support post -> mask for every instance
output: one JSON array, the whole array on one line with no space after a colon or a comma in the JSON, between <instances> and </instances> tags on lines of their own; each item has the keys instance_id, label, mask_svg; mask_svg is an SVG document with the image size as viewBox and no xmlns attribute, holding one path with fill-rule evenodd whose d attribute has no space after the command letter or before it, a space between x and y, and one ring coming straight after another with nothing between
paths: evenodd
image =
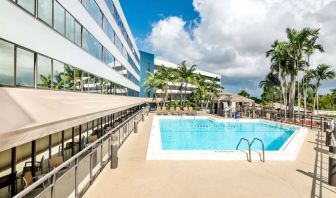
<instances>
[{"instance_id":1,"label":"support post","mask_svg":"<svg viewBox=\"0 0 336 198\"><path fill-rule=\"evenodd\" d=\"M134 133L138 133L138 125L135 119L134 120Z\"/></svg>"},{"instance_id":2,"label":"support post","mask_svg":"<svg viewBox=\"0 0 336 198\"><path fill-rule=\"evenodd\" d=\"M329 146L329 166L328 183L329 185L334 186L336 187L336 146Z\"/></svg>"},{"instance_id":3,"label":"support post","mask_svg":"<svg viewBox=\"0 0 336 198\"><path fill-rule=\"evenodd\" d=\"M111 145L111 149L110 164L110 168L112 169L116 169L118 165L118 155L117 157L118 151L118 145L115 140L115 138L116 134L113 134L112 136L112 140L113 140Z\"/></svg>"}]
</instances>

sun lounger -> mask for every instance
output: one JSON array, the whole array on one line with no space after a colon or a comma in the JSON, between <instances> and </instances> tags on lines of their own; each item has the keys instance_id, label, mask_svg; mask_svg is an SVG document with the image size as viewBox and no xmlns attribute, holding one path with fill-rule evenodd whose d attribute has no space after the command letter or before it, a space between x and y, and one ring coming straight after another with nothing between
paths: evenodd
<instances>
[{"instance_id":1,"label":"sun lounger","mask_svg":"<svg viewBox=\"0 0 336 198\"><path fill-rule=\"evenodd\" d=\"M181 115L182 113L181 109L179 108L181 107L176 107L175 115L176 114L177 115Z\"/></svg>"}]
</instances>

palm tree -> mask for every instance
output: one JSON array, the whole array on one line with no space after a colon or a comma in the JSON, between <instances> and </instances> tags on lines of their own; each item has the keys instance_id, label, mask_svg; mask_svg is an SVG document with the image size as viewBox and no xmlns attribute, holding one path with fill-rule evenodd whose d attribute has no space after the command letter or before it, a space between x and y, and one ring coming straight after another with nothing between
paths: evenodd
<instances>
[{"instance_id":1,"label":"palm tree","mask_svg":"<svg viewBox=\"0 0 336 198\"><path fill-rule=\"evenodd\" d=\"M51 75L47 75L47 76L40 74L40 78L41 82L37 85L43 88L51 88Z\"/></svg>"},{"instance_id":2,"label":"palm tree","mask_svg":"<svg viewBox=\"0 0 336 198\"><path fill-rule=\"evenodd\" d=\"M241 90L238 94L238 95L249 98L251 95L245 90Z\"/></svg>"},{"instance_id":3,"label":"palm tree","mask_svg":"<svg viewBox=\"0 0 336 198\"><path fill-rule=\"evenodd\" d=\"M171 68L165 67L163 65L159 71L157 71L157 79L156 79L158 86L163 92L163 106L165 106L167 99L170 87L172 87L168 84L170 83L174 84L176 80L176 72Z\"/></svg>"},{"instance_id":4,"label":"palm tree","mask_svg":"<svg viewBox=\"0 0 336 198\"><path fill-rule=\"evenodd\" d=\"M158 77L159 77L157 72L153 73L149 72L147 72L147 77L145 81L144 82L144 86L145 84L146 88L145 92L148 93L153 89L153 93L154 93L153 97L156 104L156 105L158 104L157 99L157 89L159 85L158 84L158 80L157 82Z\"/></svg>"},{"instance_id":5,"label":"palm tree","mask_svg":"<svg viewBox=\"0 0 336 198\"><path fill-rule=\"evenodd\" d=\"M306 57L307 63L306 61L306 66L304 69L304 77L305 77L308 70L308 68L310 65L310 58L313 54L315 50L316 50L322 53L324 52L324 47L320 44L316 44L316 40L318 39L320 29L311 29L310 35L311 37L307 42L306 40L304 52L305 50ZM304 115L306 115L307 103L307 99L308 79L304 78L303 77L303 82L304 86L302 86L304 90L303 92L304 98Z\"/></svg>"},{"instance_id":6,"label":"palm tree","mask_svg":"<svg viewBox=\"0 0 336 198\"><path fill-rule=\"evenodd\" d=\"M270 50L266 52L266 57L271 57L271 63L272 61L271 68L271 72L277 74L278 79L280 83L280 87L282 99L283 102L285 107L285 116L287 113L287 76L289 69L289 65L287 65L291 62L287 60L289 60L288 45L290 45L286 42L279 42L277 39L271 46L271 50ZM263 86L262 83L261 86Z\"/></svg>"},{"instance_id":7,"label":"palm tree","mask_svg":"<svg viewBox=\"0 0 336 198\"><path fill-rule=\"evenodd\" d=\"M260 89L261 88L266 92L270 94L271 94L271 100L272 106L275 99L274 95L275 96L276 95L275 92L277 90L276 88L280 86L280 82L276 73L271 72L264 78L266 79L262 80L259 84Z\"/></svg>"},{"instance_id":8,"label":"palm tree","mask_svg":"<svg viewBox=\"0 0 336 198\"><path fill-rule=\"evenodd\" d=\"M287 28L286 30L288 41L288 50L290 57L292 60L292 66L290 70L290 83L289 104L289 111L292 117L293 114L294 116L294 111L296 80L300 68L303 55L303 51L304 45L309 38L311 31L309 28L305 28L300 31L294 30L296 29Z\"/></svg>"},{"instance_id":9,"label":"palm tree","mask_svg":"<svg viewBox=\"0 0 336 198\"><path fill-rule=\"evenodd\" d=\"M198 83L196 79L197 74L195 73L196 71L196 65L192 65L191 67L187 67L186 65L186 61L182 61L179 65L178 63L178 69L177 71L178 75L176 81L180 83L180 106L182 109L182 90L184 85L185 87L185 97L186 95L188 83L197 85Z\"/></svg>"},{"instance_id":10,"label":"palm tree","mask_svg":"<svg viewBox=\"0 0 336 198\"><path fill-rule=\"evenodd\" d=\"M315 94L313 106L313 113L315 109L315 102L316 104L317 113L318 115L319 107L319 97L318 90L320 86L320 82L324 80L329 80L334 79L336 75L335 71L332 70L330 65L323 64L319 64L315 70L312 70L312 74L315 80L316 80L315 89Z\"/></svg>"}]
</instances>

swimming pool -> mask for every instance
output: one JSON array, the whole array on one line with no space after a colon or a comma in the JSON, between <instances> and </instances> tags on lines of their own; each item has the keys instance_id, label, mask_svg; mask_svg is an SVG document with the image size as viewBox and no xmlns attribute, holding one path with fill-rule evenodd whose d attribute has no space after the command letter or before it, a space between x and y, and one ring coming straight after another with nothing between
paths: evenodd
<instances>
[{"instance_id":1,"label":"swimming pool","mask_svg":"<svg viewBox=\"0 0 336 198\"><path fill-rule=\"evenodd\" d=\"M146 155L146 160L246 160L246 151L248 147L246 142L242 142L237 151L236 146L241 138L246 138L251 142L253 138L259 138L265 143L265 154L266 160L295 160L307 133L307 129L301 127L262 120L253 119L241 119L237 120L231 119L211 118L204 116L193 117L183 116L154 116ZM261 144L257 141L251 148L252 152L251 156L254 160L260 157Z\"/></svg>"}]
</instances>

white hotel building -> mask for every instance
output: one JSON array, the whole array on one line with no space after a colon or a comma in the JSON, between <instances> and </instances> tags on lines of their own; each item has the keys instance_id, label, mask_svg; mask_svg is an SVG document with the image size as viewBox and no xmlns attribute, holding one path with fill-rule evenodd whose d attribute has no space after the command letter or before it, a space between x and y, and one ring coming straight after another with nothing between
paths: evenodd
<instances>
[{"instance_id":1,"label":"white hotel building","mask_svg":"<svg viewBox=\"0 0 336 198\"><path fill-rule=\"evenodd\" d=\"M146 100L139 98L140 85L140 55L118 0L0 0L0 7L0 172L0 197L11 197L15 195L19 197L80 197L106 164L108 157L112 133L111 128L118 131L119 147L134 129L135 119ZM53 169L67 163L69 170L56 177L49 176ZM30 189L34 185L28 181L38 182L45 177L50 177L42 184ZM70 160L80 154L76 161Z\"/></svg>"},{"instance_id":2,"label":"white hotel building","mask_svg":"<svg viewBox=\"0 0 336 198\"><path fill-rule=\"evenodd\" d=\"M169 83L170 87L168 91L169 96L169 100L179 100L180 98L180 83ZM155 59L154 62L154 72L158 71L161 67L166 67L174 69L178 69L178 64L173 63L166 61L164 61L159 59ZM196 69L196 73L197 73L208 78L208 80L216 81L218 85L221 85L221 75L214 73L209 72L202 70ZM196 88L196 86L192 84L187 84L187 91L183 90L182 94L182 98L185 98L192 93L192 90ZM161 98L163 97L163 91L161 90L157 90L158 97ZM185 89L185 87L182 88Z\"/></svg>"}]
</instances>

